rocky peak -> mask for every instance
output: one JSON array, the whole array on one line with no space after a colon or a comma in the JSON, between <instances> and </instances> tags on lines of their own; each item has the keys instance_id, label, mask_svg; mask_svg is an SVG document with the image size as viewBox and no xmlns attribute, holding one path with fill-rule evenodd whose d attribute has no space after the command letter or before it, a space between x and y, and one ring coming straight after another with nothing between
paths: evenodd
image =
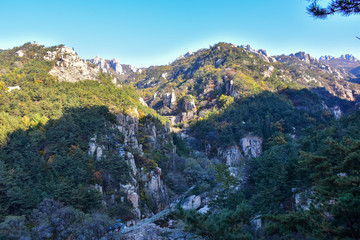
<instances>
[{"instance_id":1,"label":"rocky peak","mask_svg":"<svg viewBox=\"0 0 360 240\"><path fill-rule=\"evenodd\" d=\"M276 62L276 59L268 54L266 50L262 49L254 49L249 45L241 45L240 47L246 50L251 53L255 54L257 56L261 59L267 62Z\"/></svg>"},{"instance_id":2,"label":"rocky peak","mask_svg":"<svg viewBox=\"0 0 360 240\"><path fill-rule=\"evenodd\" d=\"M301 51L299 52L298 52L294 54L290 54L290 57L295 57L308 64L310 64L318 61L316 60L318 59L313 58L310 54L306 54L306 53Z\"/></svg>"},{"instance_id":3,"label":"rocky peak","mask_svg":"<svg viewBox=\"0 0 360 240\"><path fill-rule=\"evenodd\" d=\"M322 56L318 59L322 61L326 61L336 58L334 56L326 55L324 56Z\"/></svg>"},{"instance_id":4,"label":"rocky peak","mask_svg":"<svg viewBox=\"0 0 360 240\"><path fill-rule=\"evenodd\" d=\"M44 60L51 61L55 61L54 67L49 71L49 74L57 77L60 81L73 82L81 81L86 80L96 80L99 73L99 69L89 66L87 62L81 59L73 49L65 46L61 46L54 51L48 51L46 55L44 56Z\"/></svg>"},{"instance_id":5,"label":"rocky peak","mask_svg":"<svg viewBox=\"0 0 360 240\"><path fill-rule=\"evenodd\" d=\"M342 55L341 54L340 59L348 60L352 62L358 62L360 61L351 54L344 54L346 55Z\"/></svg>"},{"instance_id":6,"label":"rocky peak","mask_svg":"<svg viewBox=\"0 0 360 240\"><path fill-rule=\"evenodd\" d=\"M95 58L87 60L87 61L96 65L104 72L107 73L114 75L118 77L125 76L127 76L133 73L140 72L143 70L134 67L130 65L122 64L120 62L117 58L114 58L110 60L106 60L97 56Z\"/></svg>"},{"instance_id":7,"label":"rocky peak","mask_svg":"<svg viewBox=\"0 0 360 240\"><path fill-rule=\"evenodd\" d=\"M180 57L177 57L175 61L187 58L188 57L189 57L195 53L192 52L188 52L184 54L179 56Z\"/></svg>"}]
</instances>

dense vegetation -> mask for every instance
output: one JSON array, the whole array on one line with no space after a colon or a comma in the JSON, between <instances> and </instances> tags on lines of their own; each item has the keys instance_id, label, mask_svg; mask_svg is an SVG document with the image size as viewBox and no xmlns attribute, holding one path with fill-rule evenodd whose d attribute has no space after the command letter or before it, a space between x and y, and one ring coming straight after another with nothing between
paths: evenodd
<instances>
[{"instance_id":1,"label":"dense vegetation","mask_svg":"<svg viewBox=\"0 0 360 240\"><path fill-rule=\"evenodd\" d=\"M309 113L297 110L284 103L283 97L265 93L265 96L258 96L252 101L245 100L219 115L217 114L199 123L195 129L204 141L219 146L225 141L222 146L228 146L238 142L237 136L242 134L241 128L246 128L241 122L251 117L255 133L264 137L265 142L264 151L260 157L248 160L244 171L248 176L241 184L241 189L236 188L238 184L235 178L230 176L230 172L225 170L217 171L222 177L218 179L222 186L218 190L218 197L212 203L212 212L204 215L194 212L186 212L179 210L176 214L185 221L189 230L214 239L239 239L268 238L273 237L283 239L359 239L360 235L359 221L360 211L359 207L360 195L360 167L359 110L347 117L343 118L339 121L333 121L324 111ZM239 129L235 128L224 132L225 121L229 123L238 122ZM257 230L250 224L255 219L259 219L265 227ZM296 137L290 137L291 126L301 127L302 131L296 131ZM253 107L253 111L249 112L247 104ZM211 136L205 135L209 131Z\"/></svg>"},{"instance_id":2,"label":"dense vegetation","mask_svg":"<svg viewBox=\"0 0 360 240\"><path fill-rule=\"evenodd\" d=\"M35 238L43 239L45 236L36 236L37 228L33 228L32 233L28 232L29 227L38 225L40 229L47 228L48 221L44 219L33 220L34 211L44 199L51 199L49 204L55 204L54 214L74 214L72 221L65 224L77 226L76 233L81 235L78 231L91 222L93 217L102 222L99 232L81 238L101 237L106 231L107 215L85 215L96 210L114 217L123 214L129 214L129 207L124 203L121 209L103 208L101 194L93 187L97 184L104 186L104 191L111 189L111 185L127 182L129 177L129 167L123 156L119 156L119 148L123 143L123 137L117 128L112 127L117 123L116 114L126 114L143 118L147 113L155 117L143 121L153 121L162 125L155 111L140 104L138 95L132 87L124 86L120 88L111 83L111 77L104 74L100 75L98 81L86 81L74 83L60 82L48 73L54 63L42 60L45 53L56 48L46 48L33 44L26 44L22 47L0 52L0 174L0 220L4 221L0 227L0 236L6 236L12 224L21 226L21 230L9 238L14 239L21 235L21 231ZM89 155L89 142L95 136L105 148L101 163L95 160L96 156ZM59 225L55 226L44 235L56 238ZM75 231L69 230L63 237L75 236ZM20 50L27 53L21 57L15 53ZM11 86L18 86L21 88L8 91ZM53 199L59 202L52 203Z\"/></svg>"},{"instance_id":3,"label":"dense vegetation","mask_svg":"<svg viewBox=\"0 0 360 240\"><path fill-rule=\"evenodd\" d=\"M69 238L84 239L99 238L106 232L106 228L116 216L132 216L132 208L127 202L114 206L100 204L105 195L126 195L113 190L120 184L129 182L129 167L126 157L118 154L124 143L124 136L116 126L118 113L139 117L139 131L137 138L144 154L131 148L136 165L148 174L158 166L162 168L162 177L174 196L184 193L192 186L189 194L199 195L205 193L209 194L211 211L205 214L179 209L174 215L186 223L186 229L211 239L360 239L360 233L360 161L360 110L352 111L355 104L330 95L323 89L308 90L303 87L317 87L316 83L303 84L301 70L279 63L270 63L238 47L222 43L208 49L204 49L166 66L152 67L129 78L128 82L137 86L145 97L151 98L155 92L164 93L176 89L177 107L170 112L163 108L159 96L153 103L153 107L166 115L184 111L184 103L194 100L200 117L189 126L189 139L164 131L158 137L166 139L161 144L153 137L155 129L163 129L164 118L152 109L139 104L139 95L132 86L115 87L109 75L101 74L98 80L73 83L61 82L48 74L55 62L42 60L46 52L56 49L30 44L0 52L0 239L65 239ZM256 136L263 139L262 155L257 158L243 159L242 176L235 176L223 162L218 153L240 143L241 137ZM104 147L100 162L94 154L89 154L89 144L94 138ZM339 105L344 112L353 112L337 121L333 116L331 106ZM140 204L144 205L149 199L140 182L139 192ZM332 82L331 76L319 72L318 77L322 80ZM7 91L11 86L20 86L20 90ZM100 184L103 188L103 197L96 188ZM27 54L21 57L16 53L20 50ZM229 81L233 82L233 91L229 90ZM263 227L254 228L254 222ZM306 70L308 75L316 72ZM276 67L268 74L271 66Z\"/></svg>"}]
</instances>

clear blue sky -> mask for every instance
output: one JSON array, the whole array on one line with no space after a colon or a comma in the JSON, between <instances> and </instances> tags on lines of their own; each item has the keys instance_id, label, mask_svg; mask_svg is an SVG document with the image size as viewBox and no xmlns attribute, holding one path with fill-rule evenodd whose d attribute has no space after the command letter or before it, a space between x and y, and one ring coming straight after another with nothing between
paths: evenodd
<instances>
[{"instance_id":1,"label":"clear blue sky","mask_svg":"<svg viewBox=\"0 0 360 240\"><path fill-rule=\"evenodd\" d=\"M0 1L1 12L0 17L0 48L5 49L21 45L26 42L36 41L47 46L61 44L75 48L81 58L92 58L98 55L104 58L118 58L121 63L127 63L139 67L166 64L185 52L207 47L212 44L222 41L238 44L249 44L256 48L266 49L272 55L293 53L299 51L305 51L316 57L327 54L338 56L343 53L351 53L360 59L360 40L356 39L356 35L360 36L360 15L351 17L333 16L325 20L315 20L306 13L307 0L301 0L168 0L164 1L156 0L105 0L101 1L85 0L46 0L40 1L22 0Z\"/></svg>"}]
</instances>

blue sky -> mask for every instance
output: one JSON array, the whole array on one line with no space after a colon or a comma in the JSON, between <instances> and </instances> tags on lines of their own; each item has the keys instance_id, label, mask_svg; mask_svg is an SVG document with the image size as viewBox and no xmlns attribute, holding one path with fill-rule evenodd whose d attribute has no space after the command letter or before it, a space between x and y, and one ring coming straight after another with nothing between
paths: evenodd
<instances>
[{"instance_id":1,"label":"blue sky","mask_svg":"<svg viewBox=\"0 0 360 240\"><path fill-rule=\"evenodd\" d=\"M344 53L350 53L360 58L360 40L356 39L356 35L360 36L360 15L348 17L332 16L325 20L315 20L306 13L307 0L301 0L183 0L169 0L165 1L155 0L105 0L101 1L85 0L45 0L41 1L19 0L6 1L0 0L1 11L0 20L0 48L5 49L21 45L26 42L36 41L47 46L62 44L72 47L77 51L81 58L92 58L98 55L104 58L118 58L120 62L131 64L137 67L166 64L187 51L195 51L200 48L205 48L212 44L219 42L229 42L237 44L249 44L256 48L266 49L272 55L293 53L299 51L305 51L316 57L323 55L331 55L338 56ZM325 0L321 2L327 4Z\"/></svg>"}]
</instances>

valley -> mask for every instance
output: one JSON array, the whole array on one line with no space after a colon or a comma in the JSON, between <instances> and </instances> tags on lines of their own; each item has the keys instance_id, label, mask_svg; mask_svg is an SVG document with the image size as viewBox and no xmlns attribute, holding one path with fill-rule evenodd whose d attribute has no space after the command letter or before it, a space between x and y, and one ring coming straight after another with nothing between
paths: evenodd
<instances>
[{"instance_id":1,"label":"valley","mask_svg":"<svg viewBox=\"0 0 360 240\"><path fill-rule=\"evenodd\" d=\"M61 45L47 47L33 42L0 52L0 239L275 239L360 239L359 225L360 187L360 108L359 61L349 53L338 58L327 56L317 59L302 51L288 55L270 56L265 49L254 49L250 46L220 42L194 52L188 52L166 65L138 68L120 63L117 59L107 60L100 57L84 60L72 48ZM118 233L109 233L117 218L126 226Z\"/></svg>"}]
</instances>

